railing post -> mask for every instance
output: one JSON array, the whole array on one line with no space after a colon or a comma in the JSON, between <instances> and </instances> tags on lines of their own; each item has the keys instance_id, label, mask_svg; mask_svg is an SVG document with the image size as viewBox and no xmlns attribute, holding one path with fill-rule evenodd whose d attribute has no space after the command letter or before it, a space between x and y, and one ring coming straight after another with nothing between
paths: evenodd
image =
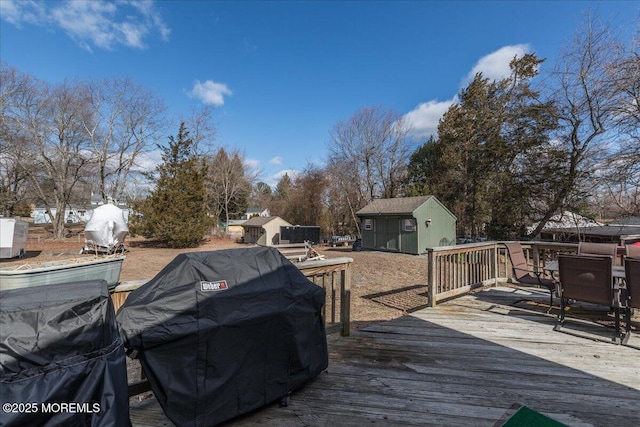
<instances>
[{"instance_id":1,"label":"railing post","mask_svg":"<svg viewBox=\"0 0 640 427\"><path fill-rule=\"evenodd\" d=\"M532 247L532 255L533 259L534 271L539 271L540 267L540 253L539 248L535 243Z\"/></svg>"},{"instance_id":2,"label":"railing post","mask_svg":"<svg viewBox=\"0 0 640 427\"><path fill-rule=\"evenodd\" d=\"M435 277L435 259L434 252L433 248L427 248L428 276L427 280L428 292L428 303L430 307L436 307L436 300Z\"/></svg>"},{"instance_id":3,"label":"railing post","mask_svg":"<svg viewBox=\"0 0 640 427\"><path fill-rule=\"evenodd\" d=\"M496 241L493 246L493 265L494 275L493 273L494 281L494 286L498 286L498 276L499 272L498 263L498 244Z\"/></svg>"},{"instance_id":4,"label":"railing post","mask_svg":"<svg viewBox=\"0 0 640 427\"><path fill-rule=\"evenodd\" d=\"M340 306L341 336L350 336L350 297L351 267L350 263L345 263L344 267L341 271L341 304Z\"/></svg>"}]
</instances>

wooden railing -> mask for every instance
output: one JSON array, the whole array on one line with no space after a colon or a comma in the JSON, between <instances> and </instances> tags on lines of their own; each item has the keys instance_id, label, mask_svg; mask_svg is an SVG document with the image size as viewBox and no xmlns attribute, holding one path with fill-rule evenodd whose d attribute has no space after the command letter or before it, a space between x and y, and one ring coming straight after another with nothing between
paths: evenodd
<instances>
[{"instance_id":1,"label":"wooden railing","mask_svg":"<svg viewBox=\"0 0 640 427\"><path fill-rule=\"evenodd\" d=\"M326 301L323 314L325 319L327 333L339 332L343 336L348 336L350 332L350 290L352 258L343 257L303 262L293 264L315 284L326 290ZM122 306L130 292L140 287L146 281L136 281L121 284L115 287L111 293L111 297L116 311Z\"/></svg>"},{"instance_id":2,"label":"wooden railing","mask_svg":"<svg viewBox=\"0 0 640 427\"><path fill-rule=\"evenodd\" d=\"M430 306L434 306L440 301L464 294L477 287L507 282L513 280L513 272L509 257L503 242L486 242L444 247L432 248L427 249L428 263L428 276L427 281ZM558 253L575 253L577 249L577 244L570 244L543 242L521 242L528 264L538 271L548 262L557 258Z\"/></svg>"},{"instance_id":3,"label":"wooden railing","mask_svg":"<svg viewBox=\"0 0 640 427\"><path fill-rule=\"evenodd\" d=\"M323 314L325 319L327 333L339 332L343 336L350 336L350 296L351 268L352 258L344 257L321 260L309 261L301 263L295 264L305 276L309 278L312 282L322 287L326 292L326 301Z\"/></svg>"}]
</instances>

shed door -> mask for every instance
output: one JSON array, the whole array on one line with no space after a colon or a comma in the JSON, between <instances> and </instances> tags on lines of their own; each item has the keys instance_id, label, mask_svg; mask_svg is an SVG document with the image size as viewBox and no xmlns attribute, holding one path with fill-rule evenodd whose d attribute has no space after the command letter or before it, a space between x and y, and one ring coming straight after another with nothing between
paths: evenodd
<instances>
[{"instance_id":1,"label":"shed door","mask_svg":"<svg viewBox=\"0 0 640 427\"><path fill-rule=\"evenodd\" d=\"M390 218L378 218L376 221L376 248L386 250L398 251L399 247L398 243L400 227L398 219Z\"/></svg>"}]
</instances>

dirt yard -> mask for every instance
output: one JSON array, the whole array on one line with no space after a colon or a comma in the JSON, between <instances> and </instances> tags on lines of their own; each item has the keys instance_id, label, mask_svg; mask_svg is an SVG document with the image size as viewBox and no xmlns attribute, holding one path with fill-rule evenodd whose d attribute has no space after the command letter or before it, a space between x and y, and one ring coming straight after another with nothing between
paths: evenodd
<instances>
[{"instance_id":1,"label":"dirt yard","mask_svg":"<svg viewBox=\"0 0 640 427\"><path fill-rule=\"evenodd\" d=\"M352 328L356 329L367 323L395 318L405 313L424 307L427 302L426 287L427 257L370 251L353 252L350 247L320 247L314 248L327 257L350 257L354 259L352 266ZM125 245L127 251L120 278L120 282L150 279L156 274L177 255L183 252L219 250L246 246L227 239L211 239L197 248L187 249L171 249L159 247L141 238L127 238ZM43 236L39 239L32 236L27 246L27 253L24 259L0 260L0 268L26 264L36 267L38 263L54 260L79 258L87 255L78 254L84 245L84 239L80 236L71 237L63 241L54 241Z\"/></svg>"}]
</instances>

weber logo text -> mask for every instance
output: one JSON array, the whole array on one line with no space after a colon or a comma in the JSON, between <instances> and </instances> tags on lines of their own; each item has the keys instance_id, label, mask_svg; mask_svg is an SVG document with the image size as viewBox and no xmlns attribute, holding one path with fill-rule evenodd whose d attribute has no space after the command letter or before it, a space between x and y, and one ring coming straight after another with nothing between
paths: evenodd
<instances>
[{"instance_id":1,"label":"weber logo text","mask_svg":"<svg viewBox=\"0 0 640 427\"><path fill-rule=\"evenodd\" d=\"M228 290L228 285L226 281L224 280L221 281L211 282L205 281L201 281L200 283L201 291L207 292L212 291Z\"/></svg>"}]
</instances>

